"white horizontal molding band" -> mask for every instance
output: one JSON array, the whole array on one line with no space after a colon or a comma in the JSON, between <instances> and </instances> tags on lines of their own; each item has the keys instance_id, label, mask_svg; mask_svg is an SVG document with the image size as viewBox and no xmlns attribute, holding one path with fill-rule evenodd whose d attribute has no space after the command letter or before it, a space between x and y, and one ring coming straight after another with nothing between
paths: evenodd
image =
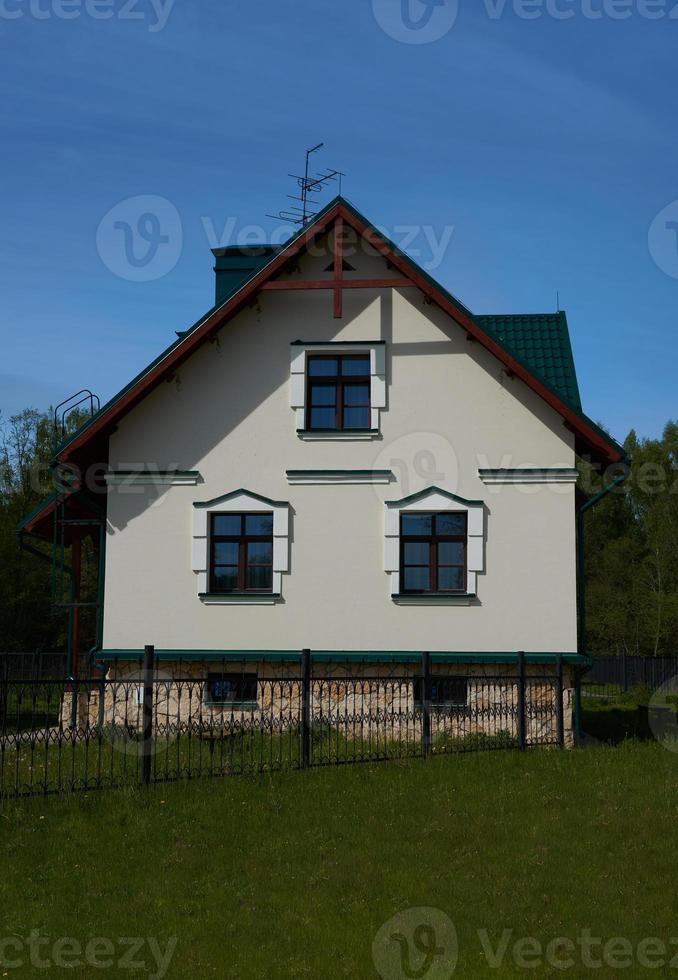
<instances>
[{"instance_id":1,"label":"white horizontal molding band","mask_svg":"<svg viewBox=\"0 0 678 980\"><path fill-rule=\"evenodd\" d=\"M114 487L137 486L158 486L162 487L175 486L196 486L201 480L200 472L194 471L143 471L115 471L107 473L104 478L107 484Z\"/></svg>"},{"instance_id":2,"label":"white horizontal molding band","mask_svg":"<svg viewBox=\"0 0 678 980\"><path fill-rule=\"evenodd\" d=\"M333 485L337 484L350 485L385 485L391 483L394 478L392 472L388 470L288 470L286 474L288 483L292 485Z\"/></svg>"},{"instance_id":3,"label":"white horizontal molding band","mask_svg":"<svg viewBox=\"0 0 678 980\"><path fill-rule=\"evenodd\" d=\"M575 468L518 468L516 469L482 469L478 471L480 480L487 485L499 485L520 484L525 485L548 484L576 484L579 474Z\"/></svg>"}]
</instances>

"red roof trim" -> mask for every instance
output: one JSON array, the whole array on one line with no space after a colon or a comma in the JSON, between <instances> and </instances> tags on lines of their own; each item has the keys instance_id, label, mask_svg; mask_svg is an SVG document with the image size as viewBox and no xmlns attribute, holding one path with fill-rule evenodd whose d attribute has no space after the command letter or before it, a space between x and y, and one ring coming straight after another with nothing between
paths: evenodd
<instances>
[{"instance_id":1,"label":"red roof trim","mask_svg":"<svg viewBox=\"0 0 678 980\"><path fill-rule=\"evenodd\" d=\"M151 388L169 374L234 315L269 281L282 270L287 262L304 250L313 239L329 230L338 219L348 224L446 313L556 411L582 440L613 463L622 460L621 454L569 406L494 340L456 303L432 284L406 257L396 252L378 233L338 201L303 233L286 247L266 266L229 300L212 314L116 402L62 450L58 457L63 462L141 400Z\"/></svg>"}]
</instances>

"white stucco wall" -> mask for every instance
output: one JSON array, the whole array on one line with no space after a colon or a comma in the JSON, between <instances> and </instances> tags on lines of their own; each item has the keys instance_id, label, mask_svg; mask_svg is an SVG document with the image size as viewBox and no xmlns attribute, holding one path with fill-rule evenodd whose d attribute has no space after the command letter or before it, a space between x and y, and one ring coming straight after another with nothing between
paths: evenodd
<instances>
[{"instance_id":1,"label":"white stucco wall","mask_svg":"<svg viewBox=\"0 0 678 980\"><path fill-rule=\"evenodd\" d=\"M150 642L160 649L246 650L261 649L488 651L566 652L576 650L574 486L485 486L478 477L479 467L573 467L573 439L560 418L519 380L508 378L501 365L414 289L376 293L346 292L343 320L333 319L331 292L265 293L221 331L218 342L205 344L180 370L177 379L161 385L122 421L110 441L110 466L121 469L149 467L200 471L199 486L111 488L109 492L104 631L105 648L136 649ZM403 606L393 603L384 562L384 503L433 485L486 504L485 572L478 576L478 602L467 606ZM193 501L206 501L241 487L290 504L290 572L282 575L282 601L272 606L205 606L198 597L191 559ZM307 442L298 438L289 394L290 342L297 340L386 340L387 408L381 413L381 437L369 441ZM396 481L380 486L288 486L287 469L391 469ZM350 260L365 274L387 275L382 259Z\"/></svg>"}]
</instances>

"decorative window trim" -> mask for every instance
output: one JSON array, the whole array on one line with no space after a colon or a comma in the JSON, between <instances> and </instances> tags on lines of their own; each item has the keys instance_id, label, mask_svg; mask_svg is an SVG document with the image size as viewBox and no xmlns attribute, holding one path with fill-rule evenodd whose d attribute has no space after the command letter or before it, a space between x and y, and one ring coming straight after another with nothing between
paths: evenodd
<instances>
[{"instance_id":1,"label":"decorative window trim","mask_svg":"<svg viewBox=\"0 0 678 980\"><path fill-rule=\"evenodd\" d=\"M379 434L380 426L380 411L386 408L385 341L331 342L312 342L296 341L291 344L290 404L296 415L296 427L298 435L302 438L311 438L315 435L325 440L335 439L342 440L373 438ZM310 430L306 429L307 367L307 354L334 353L338 354L365 353L368 348L370 353L370 429L360 430Z\"/></svg>"},{"instance_id":2,"label":"decorative window trim","mask_svg":"<svg viewBox=\"0 0 678 980\"><path fill-rule=\"evenodd\" d=\"M105 474L104 478L107 485L116 487L131 486L195 486L201 481L201 474L197 471L165 471L143 470L117 470Z\"/></svg>"},{"instance_id":3,"label":"decorative window trim","mask_svg":"<svg viewBox=\"0 0 678 980\"><path fill-rule=\"evenodd\" d=\"M555 467L551 468L479 469L479 478L485 485L498 485L521 484L527 485L544 484L576 484L579 476L577 469L565 467Z\"/></svg>"},{"instance_id":4,"label":"decorative window trim","mask_svg":"<svg viewBox=\"0 0 678 980\"><path fill-rule=\"evenodd\" d=\"M287 480L290 485L332 485L336 484L351 485L383 485L391 483L394 477L392 471L388 470L286 470Z\"/></svg>"},{"instance_id":5,"label":"decorative window trim","mask_svg":"<svg viewBox=\"0 0 678 980\"><path fill-rule=\"evenodd\" d=\"M197 596L206 605L268 605L280 600L282 593L282 574L289 571L289 503L272 500L244 489L239 489L205 502L193 502L192 552L192 568L197 577ZM273 512L273 572L272 591L264 593L209 593L208 588L209 550L209 531L212 515L245 512Z\"/></svg>"},{"instance_id":6,"label":"decorative window trim","mask_svg":"<svg viewBox=\"0 0 678 980\"><path fill-rule=\"evenodd\" d=\"M386 502L384 562L385 570L391 576L391 597L397 604L418 605L470 605L476 601L477 591L477 576L484 571L485 506L483 501L470 501L435 486L399 500ZM400 587L400 513L423 512L465 512L467 516L467 593L443 593L401 594Z\"/></svg>"}]
</instances>

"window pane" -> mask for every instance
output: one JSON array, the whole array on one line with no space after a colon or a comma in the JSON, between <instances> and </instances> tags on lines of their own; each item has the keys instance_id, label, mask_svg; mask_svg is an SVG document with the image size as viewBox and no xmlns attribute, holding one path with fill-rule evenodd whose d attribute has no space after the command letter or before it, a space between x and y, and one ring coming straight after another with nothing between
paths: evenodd
<instances>
[{"instance_id":1,"label":"window pane","mask_svg":"<svg viewBox=\"0 0 678 980\"><path fill-rule=\"evenodd\" d=\"M247 561L248 565L272 564L273 546L271 542L256 542L247 544Z\"/></svg>"},{"instance_id":2,"label":"window pane","mask_svg":"<svg viewBox=\"0 0 678 980\"><path fill-rule=\"evenodd\" d=\"M466 514L454 513L449 514L439 514L436 518L436 533L440 535L466 535Z\"/></svg>"},{"instance_id":3,"label":"window pane","mask_svg":"<svg viewBox=\"0 0 678 980\"><path fill-rule=\"evenodd\" d=\"M370 398L370 392L369 385L360 385L352 384L344 387L344 406L369 406Z\"/></svg>"},{"instance_id":4,"label":"window pane","mask_svg":"<svg viewBox=\"0 0 678 980\"><path fill-rule=\"evenodd\" d=\"M272 586L272 576L273 574L271 565L255 565L248 566L247 573L247 583L246 587L249 589L258 589L264 591L271 590Z\"/></svg>"},{"instance_id":5,"label":"window pane","mask_svg":"<svg viewBox=\"0 0 678 980\"><path fill-rule=\"evenodd\" d=\"M462 568L448 567L450 568L440 568L438 572L438 589L441 591L465 591L466 587L465 578L465 570Z\"/></svg>"},{"instance_id":6,"label":"window pane","mask_svg":"<svg viewBox=\"0 0 678 980\"><path fill-rule=\"evenodd\" d=\"M429 565L430 557L430 547L428 543L406 543L404 546L404 564L409 565Z\"/></svg>"},{"instance_id":7,"label":"window pane","mask_svg":"<svg viewBox=\"0 0 678 980\"><path fill-rule=\"evenodd\" d=\"M219 536L239 536L241 532L241 515L228 515L230 516L215 515L213 518L213 534Z\"/></svg>"},{"instance_id":8,"label":"window pane","mask_svg":"<svg viewBox=\"0 0 678 980\"><path fill-rule=\"evenodd\" d=\"M314 358L312 357L308 359L308 373L310 377L337 376L338 370L337 360L333 358Z\"/></svg>"},{"instance_id":9,"label":"window pane","mask_svg":"<svg viewBox=\"0 0 678 980\"><path fill-rule=\"evenodd\" d=\"M207 684L207 701L215 703L242 702L251 702L257 700L257 674L221 674L209 673Z\"/></svg>"},{"instance_id":10,"label":"window pane","mask_svg":"<svg viewBox=\"0 0 678 980\"><path fill-rule=\"evenodd\" d=\"M432 534L432 515L428 514L404 514L402 517L402 535L425 535L427 536Z\"/></svg>"},{"instance_id":11,"label":"window pane","mask_svg":"<svg viewBox=\"0 0 678 980\"><path fill-rule=\"evenodd\" d=\"M216 592L220 592L233 591L237 589L237 584L238 572L237 567L215 567L212 576L212 589Z\"/></svg>"},{"instance_id":12,"label":"window pane","mask_svg":"<svg viewBox=\"0 0 678 980\"><path fill-rule=\"evenodd\" d=\"M430 575L428 567L424 568L418 568L404 568L404 589L407 591L426 591L430 589Z\"/></svg>"},{"instance_id":13,"label":"window pane","mask_svg":"<svg viewBox=\"0 0 678 980\"><path fill-rule=\"evenodd\" d=\"M311 411L310 425L311 429L337 429L335 408L312 408Z\"/></svg>"},{"instance_id":14,"label":"window pane","mask_svg":"<svg viewBox=\"0 0 678 980\"><path fill-rule=\"evenodd\" d=\"M370 356L355 358L344 358L342 361L342 376L369 376L371 372L370 363Z\"/></svg>"},{"instance_id":15,"label":"window pane","mask_svg":"<svg viewBox=\"0 0 678 980\"><path fill-rule=\"evenodd\" d=\"M234 542L232 543L214 542L214 565L238 565L238 557L239 545Z\"/></svg>"},{"instance_id":16,"label":"window pane","mask_svg":"<svg viewBox=\"0 0 678 980\"><path fill-rule=\"evenodd\" d=\"M464 544L461 542L440 542L438 545L438 561L439 565L464 565Z\"/></svg>"},{"instance_id":17,"label":"window pane","mask_svg":"<svg viewBox=\"0 0 678 980\"><path fill-rule=\"evenodd\" d=\"M245 533L248 535L272 535L273 531L273 514L263 514L261 515L247 516Z\"/></svg>"},{"instance_id":18,"label":"window pane","mask_svg":"<svg viewBox=\"0 0 678 980\"><path fill-rule=\"evenodd\" d=\"M348 408L344 410L344 429L365 429L369 428L370 422L370 410L367 408Z\"/></svg>"},{"instance_id":19,"label":"window pane","mask_svg":"<svg viewBox=\"0 0 678 980\"><path fill-rule=\"evenodd\" d=\"M332 385L311 385L311 405L316 407L331 406L336 406L336 387Z\"/></svg>"}]
</instances>

